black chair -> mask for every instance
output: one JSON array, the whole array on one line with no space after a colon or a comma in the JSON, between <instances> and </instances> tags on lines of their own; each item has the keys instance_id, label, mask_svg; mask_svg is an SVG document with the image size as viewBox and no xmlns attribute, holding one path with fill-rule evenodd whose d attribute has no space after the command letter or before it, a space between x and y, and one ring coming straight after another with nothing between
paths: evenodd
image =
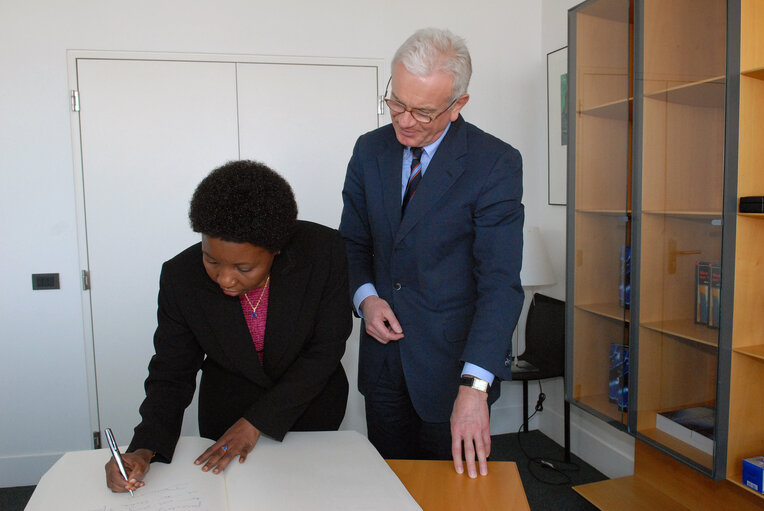
<instances>
[{"instance_id":1,"label":"black chair","mask_svg":"<svg viewBox=\"0 0 764 511\"><path fill-rule=\"evenodd\" d=\"M565 362L565 302L540 294L534 294L531 303L526 321L525 340L526 345L524 353L518 357L512 365L512 380L523 381L523 429L528 432L528 381L564 376ZM566 399L564 405L564 439L565 461L570 462L570 406ZM542 397L537 404L538 409L541 405Z\"/></svg>"}]
</instances>

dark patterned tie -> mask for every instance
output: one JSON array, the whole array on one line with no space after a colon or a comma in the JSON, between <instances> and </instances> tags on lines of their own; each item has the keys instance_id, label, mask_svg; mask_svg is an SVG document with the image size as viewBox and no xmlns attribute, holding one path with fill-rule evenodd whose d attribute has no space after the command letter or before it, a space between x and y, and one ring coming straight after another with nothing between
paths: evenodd
<instances>
[{"instance_id":1,"label":"dark patterned tie","mask_svg":"<svg viewBox=\"0 0 764 511\"><path fill-rule=\"evenodd\" d=\"M412 147L411 150L413 157L411 165L411 173L406 188L402 204L402 215L405 213L407 206L414 194L418 185L422 178L422 167L421 163L422 147Z\"/></svg>"}]
</instances>

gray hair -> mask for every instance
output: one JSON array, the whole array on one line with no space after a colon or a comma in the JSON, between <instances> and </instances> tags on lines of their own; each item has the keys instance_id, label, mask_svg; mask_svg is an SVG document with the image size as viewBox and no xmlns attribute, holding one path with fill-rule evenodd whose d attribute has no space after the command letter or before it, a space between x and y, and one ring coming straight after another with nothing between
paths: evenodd
<instances>
[{"instance_id":1,"label":"gray hair","mask_svg":"<svg viewBox=\"0 0 764 511\"><path fill-rule=\"evenodd\" d=\"M438 71L444 72L453 77L452 94L452 99L456 99L467 92L472 70L470 54L464 39L445 29L425 28L417 31L406 40L395 53L392 63L393 70L398 62L402 63L406 70L416 76L423 77L429 76Z\"/></svg>"}]
</instances>

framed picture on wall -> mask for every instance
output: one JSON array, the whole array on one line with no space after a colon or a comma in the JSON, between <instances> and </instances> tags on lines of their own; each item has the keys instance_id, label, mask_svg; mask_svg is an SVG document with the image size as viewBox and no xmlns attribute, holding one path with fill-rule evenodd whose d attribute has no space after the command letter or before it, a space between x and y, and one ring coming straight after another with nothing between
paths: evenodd
<instances>
[{"instance_id":1,"label":"framed picture on wall","mask_svg":"<svg viewBox=\"0 0 764 511\"><path fill-rule=\"evenodd\" d=\"M553 205L566 205L567 183L568 106L567 97L567 46L547 54L548 138L548 204Z\"/></svg>"}]
</instances>

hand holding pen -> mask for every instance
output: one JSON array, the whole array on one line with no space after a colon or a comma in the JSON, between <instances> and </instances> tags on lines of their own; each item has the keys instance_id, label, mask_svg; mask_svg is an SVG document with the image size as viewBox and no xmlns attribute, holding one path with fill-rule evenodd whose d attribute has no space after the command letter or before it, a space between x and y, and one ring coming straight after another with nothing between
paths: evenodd
<instances>
[{"instance_id":1,"label":"hand holding pen","mask_svg":"<svg viewBox=\"0 0 764 511\"><path fill-rule=\"evenodd\" d=\"M125 453L124 455L120 453L115 439L110 429L106 427L105 434L112 456L108 463L105 465L107 486L114 492L124 492L129 491L132 495L133 491L145 485L142 479L148 471L150 467L150 461L153 453L146 449L140 449L132 453Z\"/></svg>"}]
</instances>

